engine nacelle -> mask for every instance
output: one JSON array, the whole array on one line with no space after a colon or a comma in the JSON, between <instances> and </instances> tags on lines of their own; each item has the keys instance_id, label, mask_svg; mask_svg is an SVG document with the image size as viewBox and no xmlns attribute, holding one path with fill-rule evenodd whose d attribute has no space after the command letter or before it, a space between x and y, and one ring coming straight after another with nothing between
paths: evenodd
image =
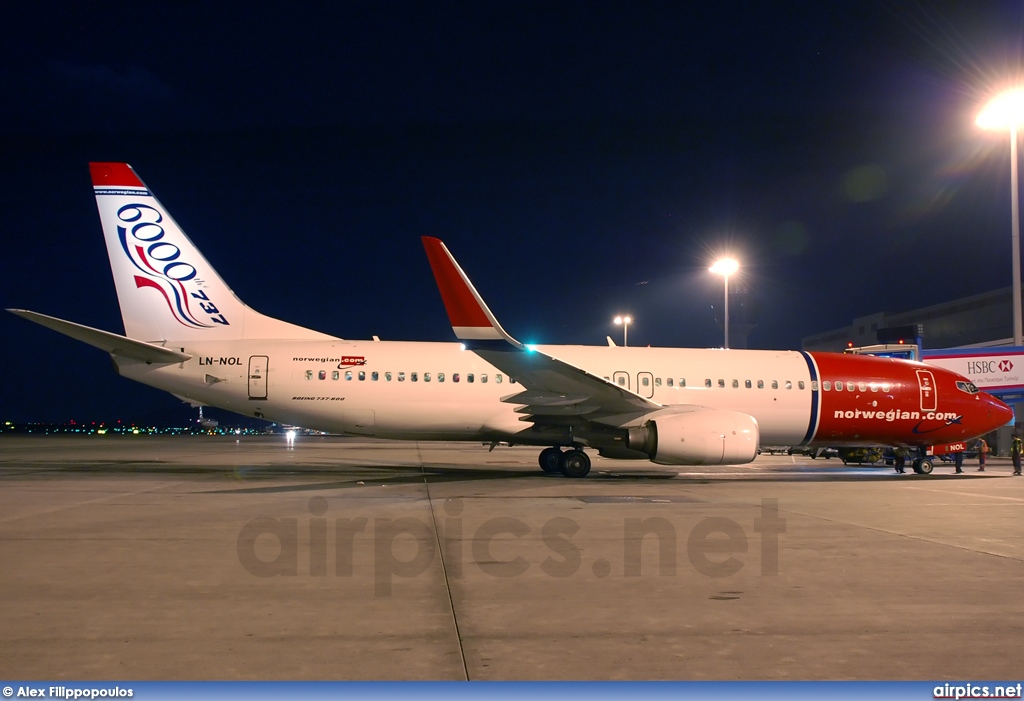
<instances>
[{"instance_id":1,"label":"engine nacelle","mask_svg":"<svg viewBox=\"0 0 1024 701\"><path fill-rule=\"evenodd\" d=\"M759 430L755 417L738 412L708 409L703 409L682 413L659 413L640 427L629 429L627 447L647 454L652 462L665 465L708 465L748 463L755 459L759 442Z\"/></svg>"}]
</instances>

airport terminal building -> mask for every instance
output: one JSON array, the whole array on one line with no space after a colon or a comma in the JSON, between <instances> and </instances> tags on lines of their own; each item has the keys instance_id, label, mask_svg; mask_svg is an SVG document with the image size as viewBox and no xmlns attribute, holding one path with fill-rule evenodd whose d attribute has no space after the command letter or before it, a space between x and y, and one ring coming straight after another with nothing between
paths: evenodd
<instances>
[{"instance_id":1,"label":"airport terminal building","mask_svg":"<svg viewBox=\"0 0 1024 701\"><path fill-rule=\"evenodd\" d=\"M916 325L923 325L923 348L935 349L970 348L994 346L1009 346L1012 342L1012 309L1011 288L1007 287L988 292L910 311L897 313L881 312L854 319L850 326L809 336L802 338L802 349L810 351L830 351L841 352L849 346L863 346L879 343L878 331L882 329Z\"/></svg>"},{"instance_id":2,"label":"airport terminal building","mask_svg":"<svg viewBox=\"0 0 1024 701\"><path fill-rule=\"evenodd\" d=\"M968 377L983 390L1000 398L1015 409L1015 425L1020 429L1024 423L1024 347L1013 346L1012 311L1012 291L1009 286L988 292L910 311L895 313L881 312L854 319L850 326L804 337L801 346L803 350L841 352L848 348L895 342L916 343L921 347L921 361L945 367ZM1011 425L996 431L994 442L998 452L1005 453L1013 430ZM895 338L892 330L914 328L915 332Z\"/></svg>"}]
</instances>

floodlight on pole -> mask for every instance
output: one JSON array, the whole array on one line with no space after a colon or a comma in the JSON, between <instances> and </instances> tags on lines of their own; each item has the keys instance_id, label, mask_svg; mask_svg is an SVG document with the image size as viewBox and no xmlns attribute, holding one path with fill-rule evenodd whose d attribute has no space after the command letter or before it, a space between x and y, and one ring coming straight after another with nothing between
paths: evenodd
<instances>
[{"instance_id":1,"label":"floodlight on pole","mask_svg":"<svg viewBox=\"0 0 1024 701\"><path fill-rule=\"evenodd\" d=\"M615 317L613 321L617 325L622 325L623 327L624 338L623 347L628 346L628 326L633 321L630 315L621 315Z\"/></svg>"},{"instance_id":2,"label":"floodlight on pole","mask_svg":"<svg viewBox=\"0 0 1024 701\"><path fill-rule=\"evenodd\" d=\"M1022 346L1022 327L1020 251L1017 134L1018 128L1024 121L1024 89L1019 88L1004 92L995 98L978 114L976 125L984 129L1009 131L1010 139L1012 243L1012 268L1013 342L1015 346Z\"/></svg>"},{"instance_id":3,"label":"floodlight on pole","mask_svg":"<svg viewBox=\"0 0 1024 701\"><path fill-rule=\"evenodd\" d=\"M724 348L729 348L729 301L728 284L729 276L735 274L739 268L739 264L735 259L729 258L723 258L715 262L709 269L710 272L724 276Z\"/></svg>"}]
</instances>

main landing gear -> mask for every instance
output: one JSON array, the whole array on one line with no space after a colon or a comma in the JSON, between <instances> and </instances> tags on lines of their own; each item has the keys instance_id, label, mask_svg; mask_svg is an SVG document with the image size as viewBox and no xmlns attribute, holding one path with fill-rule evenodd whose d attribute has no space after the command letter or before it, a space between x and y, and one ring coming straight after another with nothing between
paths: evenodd
<instances>
[{"instance_id":1,"label":"main landing gear","mask_svg":"<svg viewBox=\"0 0 1024 701\"><path fill-rule=\"evenodd\" d=\"M579 478L585 477L591 470L591 462L589 457L582 449L576 448L564 451L557 447L552 447L541 451L538 462L542 470L546 473L554 473L559 472L566 477Z\"/></svg>"}]
</instances>

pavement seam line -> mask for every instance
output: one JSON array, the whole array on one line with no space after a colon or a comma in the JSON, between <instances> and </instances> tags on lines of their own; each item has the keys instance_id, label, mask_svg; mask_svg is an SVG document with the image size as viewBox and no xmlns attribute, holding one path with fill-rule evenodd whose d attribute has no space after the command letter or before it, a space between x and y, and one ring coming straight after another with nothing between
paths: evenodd
<instances>
[{"instance_id":1,"label":"pavement seam line","mask_svg":"<svg viewBox=\"0 0 1024 701\"><path fill-rule=\"evenodd\" d=\"M802 516L808 518L864 529L878 533L882 533L940 546L953 548L977 554L986 555L1015 562L1024 562L1024 558L972 548L910 534L839 520L817 515L804 513L788 509L784 510L780 508L778 512Z\"/></svg>"},{"instance_id":2,"label":"pavement seam line","mask_svg":"<svg viewBox=\"0 0 1024 701\"><path fill-rule=\"evenodd\" d=\"M433 530L441 564L443 576L459 648L465 680L470 680L462 636L455 608L442 545L438 529L435 511L429 487L429 483L420 451L418 440L416 444L417 455L420 459L420 463L428 504L433 526Z\"/></svg>"}]
</instances>

